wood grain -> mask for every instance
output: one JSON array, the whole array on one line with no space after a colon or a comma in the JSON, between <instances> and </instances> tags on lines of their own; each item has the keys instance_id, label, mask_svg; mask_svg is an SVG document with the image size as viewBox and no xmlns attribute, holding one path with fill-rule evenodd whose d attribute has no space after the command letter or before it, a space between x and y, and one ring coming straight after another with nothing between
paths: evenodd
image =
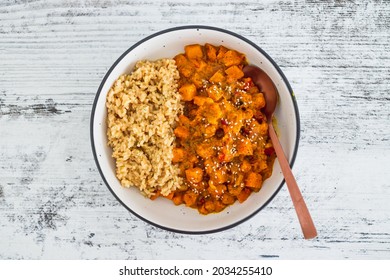
<instances>
[{"instance_id":1,"label":"wood grain","mask_svg":"<svg viewBox=\"0 0 390 280\"><path fill-rule=\"evenodd\" d=\"M212 2L208 0L180 1L121 1L117 0L93 1L33 1L8 0L0 2L0 259L270 259L390 259L390 98L389 89L390 67L390 5L388 1L261 1L250 0ZM114 61L135 42L157 31L176 25L201 24L222 27L238 33L260 45L280 66L288 78L296 95L301 117L301 141L294 172L318 230L319 237L308 242L302 239L299 225L286 188L257 216L233 229L210 235L194 236L177 234L158 229L139 220L121 206L103 184L93 159L89 139L89 120L93 99L102 78Z\"/></svg>"}]
</instances>

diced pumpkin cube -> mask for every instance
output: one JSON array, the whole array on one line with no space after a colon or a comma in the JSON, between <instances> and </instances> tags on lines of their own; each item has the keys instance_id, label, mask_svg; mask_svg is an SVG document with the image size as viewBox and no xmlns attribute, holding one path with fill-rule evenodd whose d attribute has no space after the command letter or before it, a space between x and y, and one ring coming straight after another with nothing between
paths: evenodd
<instances>
[{"instance_id":1,"label":"diced pumpkin cube","mask_svg":"<svg viewBox=\"0 0 390 280\"><path fill-rule=\"evenodd\" d=\"M268 168L268 166L266 162L267 161L261 161L258 165L259 171L262 171Z\"/></svg>"},{"instance_id":2,"label":"diced pumpkin cube","mask_svg":"<svg viewBox=\"0 0 390 280\"><path fill-rule=\"evenodd\" d=\"M184 85L180 87L179 92L181 95L181 99L184 101L189 101L193 100L193 99L196 94L197 90L195 85L193 84L184 84Z\"/></svg>"},{"instance_id":3,"label":"diced pumpkin cube","mask_svg":"<svg viewBox=\"0 0 390 280\"><path fill-rule=\"evenodd\" d=\"M252 144L249 139L243 138L242 138L237 141L237 150L240 155L253 155L253 149Z\"/></svg>"},{"instance_id":4,"label":"diced pumpkin cube","mask_svg":"<svg viewBox=\"0 0 390 280\"><path fill-rule=\"evenodd\" d=\"M198 59L191 59L191 61L195 67L197 71L202 71L206 66L207 68L207 64L203 59L199 58L196 58Z\"/></svg>"},{"instance_id":5,"label":"diced pumpkin cube","mask_svg":"<svg viewBox=\"0 0 390 280\"><path fill-rule=\"evenodd\" d=\"M193 67L189 65L184 65L186 66L180 67L178 69L179 73L185 77L188 78L191 76L194 70L194 68Z\"/></svg>"},{"instance_id":6,"label":"diced pumpkin cube","mask_svg":"<svg viewBox=\"0 0 390 280\"><path fill-rule=\"evenodd\" d=\"M220 201L218 200L214 202L215 208L214 212L215 211L216 212L220 212L224 209L227 208L225 207L227 206Z\"/></svg>"},{"instance_id":7,"label":"diced pumpkin cube","mask_svg":"<svg viewBox=\"0 0 390 280\"><path fill-rule=\"evenodd\" d=\"M215 210L215 206L213 201L211 200L206 200L204 205L205 209L209 212L213 212Z\"/></svg>"},{"instance_id":8,"label":"diced pumpkin cube","mask_svg":"<svg viewBox=\"0 0 390 280\"><path fill-rule=\"evenodd\" d=\"M265 106L265 102L264 95L261 93L257 93L252 95L252 99L253 107L258 110L259 110Z\"/></svg>"},{"instance_id":9,"label":"diced pumpkin cube","mask_svg":"<svg viewBox=\"0 0 390 280\"><path fill-rule=\"evenodd\" d=\"M194 70L194 66L193 65L183 54L180 54L174 57L176 64L176 65L181 75L185 76L186 77L190 77L192 74Z\"/></svg>"},{"instance_id":10,"label":"diced pumpkin cube","mask_svg":"<svg viewBox=\"0 0 390 280\"><path fill-rule=\"evenodd\" d=\"M187 139L189 135L189 129L183 126L178 126L174 131L175 136L182 139Z\"/></svg>"},{"instance_id":11,"label":"diced pumpkin cube","mask_svg":"<svg viewBox=\"0 0 390 280\"><path fill-rule=\"evenodd\" d=\"M262 177L260 174L253 172L250 172L245 180L245 186L250 188L259 189L261 188L262 182Z\"/></svg>"},{"instance_id":12,"label":"diced pumpkin cube","mask_svg":"<svg viewBox=\"0 0 390 280\"><path fill-rule=\"evenodd\" d=\"M253 95L238 91L236 91L234 96L233 99L235 103L238 102L242 103L243 104L251 104L252 102L252 96ZM242 118L244 118L244 115L239 116Z\"/></svg>"},{"instance_id":13,"label":"diced pumpkin cube","mask_svg":"<svg viewBox=\"0 0 390 280\"><path fill-rule=\"evenodd\" d=\"M181 148L175 148L177 147L173 148L173 155L172 162L175 163L182 162L184 160L185 156L185 150Z\"/></svg>"},{"instance_id":14,"label":"diced pumpkin cube","mask_svg":"<svg viewBox=\"0 0 390 280\"><path fill-rule=\"evenodd\" d=\"M228 83L232 83L241 78L244 77L244 73L243 72L238 66L234 65L225 70L225 72L227 75L227 81Z\"/></svg>"},{"instance_id":15,"label":"diced pumpkin cube","mask_svg":"<svg viewBox=\"0 0 390 280\"><path fill-rule=\"evenodd\" d=\"M243 186L243 183L244 175L239 173L237 177L234 182L234 185L239 186Z\"/></svg>"},{"instance_id":16,"label":"diced pumpkin cube","mask_svg":"<svg viewBox=\"0 0 390 280\"><path fill-rule=\"evenodd\" d=\"M210 145L205 143L201 143L196 146L196 153L204 159L207 159L213 156L215 152L214 151L213 147Z\"/></svg>"},{"instance_id":17,"label":"diced pumpkin cube","mask_svg":"<svg viewBox=\"0 0 390 280\"><path fill-rule=\"evenodd\" d=\"M176 193L175 193L172 199L172 200L175 205L179 205L183 203L183 194L182 192L178 192Z\"/></svg>"},{"instance_id":18,"label":"diced pumpkin cube","mask_svg":"<svg viewBox=\"0 0 390 280\"><path fill-rule=\"evenodd\" d=\"M233 143L225 143L225 146L223 147L222 148L218 155L218 158L220 162L231 162L236 155L237 155L236 150L233 145Z\"/></svg>"},{"instance_id":19,"label":"diced pumpkin cube","mask_svg":"<svg viewBox=\"0 0 390 280\"><path fill-rule=\"evenodd\" d=\"M206 186L204 182L202 181L198 183L192 182L190 182L191 186L193 190L195 189L199 191L200 192L204 190Z\"/></svg>"},{"instance_id":20,"label":"diced pumpkin cube","mask_svg":"<svg viewBox=\"0 0 390 280\"><path fill-rule=\"evenodd\" d=\"M234 134L238 134L240 131L243 125L243 114L242 110L236 110L228 113L228 118L230 121L229 126L229 130Z\"/></svg>"},{"instance_id":21,"label":"diced pumpkin cube","mask_svg":"<svg viewBox=\"0 0 390 280\"><path fill-rule=\"evenodd\" d=\"M218 50L217 57L218 61L219 60L223 58L225 54L228 50L226 47L222 46L220 46Z\"/></svg>"},{"instance_id":22,"label":"diced pumpkin cube","mask_svg":"<svg viewBox=\"0 0 390 280\"><path fill-rule=\"evenodd\" d=\"M247 173L251 170L252 166L251 165L247 160L243 160L243 162L241 164L240 169L243 173Z\"/></svg>"},{"instance_id":23,"label":"diced pumpkin cube","mask_svg":"<svg viewBox=\"0 0 390 280\"><path fill-rule=\"evenodd\" d=\"M192 155L188 158L189 163L190 162L193 163L197 163L199 161L198 157L194 154Z\"/></svg>"},{"instance_id":24,"label":"diced pumpkin cube","mask_svg":"<svg viewBox=\"0 0 390 280\"><path fill-rule=\"evenodd\" d=\"M205 44L205 48L206 54L209 60L211 61L215 61L217 57L217 48L214 46L210 44Z\"/></svg>"},{"instance_id":25,"label":"diced pumpkin cube","mask_svg":"<svg viewBox=\"0 0 390 280\"><path fill-rule=\"evenodd\" d=\"M221 58L221 62L225 64L226 67L229 67L233 65L237 65L241 63L244 57L243 55L233 50L228 50L223 56L223 58Z\"/></svg>"},{"instance_id":26,"label":"diced pumpkin cube","mask_svg":"<svg viewBox=\"0 0 390 280\"><path fill-rule=\"evenodd\" d=\"M189 126L191 122L185 115L180 115L179 117L179 121L182 125Z\"/></svg>"},{"instance_id":27,"label":"diced pumpkin cube","mask_svg":"<svg viewBox=\"0 0 390 280\"><path fill-rule=\"evenodd\" d=\"M202 123L203 116L198 113L198 111L201 109L195 110L197 109L194 109L189 112L190 119L191 118L193 118L193 120L191 120L191 127L195 127ZM193 137L197 137L201 136L200 132L199 130L195 130L193 134Z\"/></svg>"},{"instance_id":28,"label":"diced pumpkin cube","mask_svg":"<svg viewBox=\"0 0 390 280\"><path fill-rule=\"evenodd\" d=\"M219 83L225 81L226 78L225 77L224 72L223 74L222 70L218 70L218 71L213 74L213 75L209 80L210 82L215 83Z\"/></svg>"},{"instance_id":29,"label":"diced pumpkin cube","mask_svg":"<svg viewBox=\"0 0 390 280\"><path fill-rule=\"evenodd\" d=\"M252 165L248 162L250 161L244 160L243 160L241 164L240 168L242 172L247 173L252 169Z\"/></svg>"},{"instance_id":30,"label":"diced pumpkin cube","mask_svg":"<svg viewBox=\"0 0 390 280\"><path fill-rule=\"evenodd\" d=\"M179 54L174 57L175 62L177 67L180 68L188 64L188 60L183 54Z\"/></svg>"},{"instance_id":31,"label":"diced pumpkin cube","mask_svg":"<svg viewBox=\"0 0 390 280\"><path fill-rule=\"evenodd\" d=\"M209 158L204 161L204 166L207 174L212 174L213 170L213 168L214 164L212 159Z\"/></svg>"},{"instance_id":32,"label":"diced pumpkin cube","mask_svg":"<svg viewBox=\"0 0 390 280\"><path fill-rule=\"evenodd\" d=\"M185 170L188 168L190 168L190 166L186 166L184 163L186 162L181 162L180 164L179 162L179 167L181 175L182 174L184 174Z\"/></svg>"},{"instance_id":33,"label":"diced pumpkin cube","mask_svg":"<svg viewBox=\"0 0 390 280\"><path fill-rule=\"evenodd\" d=\"M243 189L243 187L239 186L229 185L228 188L228 192L232 195L237 197L241 192Z\"/></svg>"},{"instance_id":34,"label":"diced pumpkin cube","mask_svg":"<svg viewBox=\"0 0 390 280\"><path fill-rule=\"evenodd\" d=\"M210 103L208 104L214 103L214 102L211 98L202 96L195 96L194 99L194 104L199 105L197 106L202 106L206 103Z\"/></svg>"},{"instance_id":35,"label":"diced pumpkin cube","mask_svg":"<svg viewBox=\"0 0 390 280\"><path fill-rule=\"evenodd\" d=\"M194 74L191 79L192 83L197 87L195 88L201 88L203 85L203 80L202 76L198 73L194 73Z\"/></svg>"},{"instance_id":36,"label":"diced pumpkin cube","mask_svg":"<svg viewBox=\"0 0 390 280\"><path fill-rule=\"evenodd\" d=\"M254 119L253 118L249 124L250 129L251 127L250 136L249 135L250 139L252 137L258 137L258 135L261 135L261 129L262 131L261 124L259 122ZM257 115L257 112L256 113Z\"/></svg>"},{"instance_id":37,"label":"diced pumpkin cube","mask_svg":"<svg viewBox=\"0 0 390 280\"><path fill-rule=\"evenodd\" d=\"M198 194L195 193L191 191L187 191L183 196L183 200L186 205L190 207L193 206L195 206L198 195Z\"/></svg>"},{"instance_id":38,"label":"diced pumpkin cube","mask_svg":"<svg viewBox=\"0 0 390 280\"><path fill-rule=\"evenodd\" d=\"M206 138L210 138L215 135L216 129L217 131L218 126L214 124L215 125L211 124L207 124L207 125L203 127L202 132L203 132L203 136Z\"/></svg>"},{"instance_id":39,"label":"diced pumpkin cube","mask_svg":"<svg viewBox=\"0 0 390 280\"><path fill-rule=\"evenodd\" d=\"M223 116L223 113L221 109L217 103L212 103L214 104L210 104L205 111L205 113L204 115L207 119L210 124L217 124L219 123L219 119Z\"/></svg>"},{"instance_id":40,"label":"diced pumpkin cube","mask_svg":"<svg viewBox=\"0 0 390 280\"><path fill-rule=\"evenodd\" d=\"M198 183L202 181L203 177L203 171L201 168L198 167L187 169L185 172L187 180L193 183Z\"/></svg>"},{"instance_id":41,"label":"diced pumpkin cube","mask_svg":"<svg viewBox=\"0 0 390 280\"><path fill-rule=\"evenodd\" d=\"M222 184L226 182L227 180L227 175L226 170L225 170L221 168L218 168L213 172L211 177L213 181L217 184Z\"/></svg>"},{"instance_id":42,"label":"diced pumpkin cube","mask_svg":"<svg viewBox=\"0 0 390 280\"><path fill-rule=\"evenodd\" d=\"M211 98L215 101L217 101L222 98L223 94L223 90L217 85L215 84L207 88L207 92L210 98Z\"/></svg>"},{"instance_id":43,"label":"diced pumpkin cube","mask_svg":"<svg viewBox=\"0 0 390 280\"><path fill-rule=\"evenodd\" d=\"M222 196L221 200L223 204L224 203L226 205L230 205L234 203L235 201L234 197L228 193L224 193Z\"/></svg>"},{"instance_id":44,"label":"diced pumpkin cube","mask_svg":"<svg viewBox=\"0 0 390 280\"><path fill-rule=\"evenodd\" d=\"M264 122L260 124L260 134L263 135L267 135L268 133L268 126L267 122Z\"/></svg>"},{"instance_id":45,"label":"diced pumpkin cube","mask_svg":"<svg viewBox=\"0 0 390 280\"><path fill-rule=\"evenodd\" d=\"M220 199L222 196L227 190L226 186L221 184L216 184L216 185L210 181L209 184L209 188L208 186L207 190L213 198L218 199Z\"/></svg>"},{"instance_id":46,"label":"diced pumpkin cube","mask_svg":"<svg viewBox=\"0 0 390 280\"><path fill-rule=\"evenodd\" d=\"M200 207L198 203L198 209L199 213L205 215L209 213L209 212L206 208L204 204L201 204Z\"/></svg>"},{"instance_id":47,"label":"diced pumpkin cube","mask_svg":"<svg viewBox=\"0 0 390 280\"><path fill-rule=\"evenodd\" d=\"M242 203L248 198L251 193L251 190L248 188L243 188L241 192L237 195L237 200L241 203Z\"/></svg>"},{"instance_id":48,"label":"diced pumpkin cube","mask_svg":"<svg viewBox=\"0 0 390 280\"><path fill-rule=\"evenodd\" d=\"M250 120L251 120L254 115L254 113L252 109L245 109L247 110L243 111L243 115L245 119Z\"/></svg>"},{"instance_id":49,"label":"diced pumpkin cube","mask_svg":"<svg viewBox=\"0 0 390 280\"><path fill-rule=\"evenodd\" d=\"M203 57L203 53L201 45L197 44L193 44L195 45L189 45L185 46L185 52L186 56L190 59L201 58Z\"/></svg>"}]
</instances>

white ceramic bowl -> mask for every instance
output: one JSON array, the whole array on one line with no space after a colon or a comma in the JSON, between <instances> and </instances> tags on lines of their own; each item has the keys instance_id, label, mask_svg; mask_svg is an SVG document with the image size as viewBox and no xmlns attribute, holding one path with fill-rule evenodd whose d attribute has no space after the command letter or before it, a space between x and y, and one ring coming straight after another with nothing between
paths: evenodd
<instances>
[{"instance_id":1,"label":"white ceramic bowl","mask_svg":"<svg viewBox=\"0 0 390 280\"><path fill-rule=\"evenodd\" d=\"M278 121L281 143L290 163L293 164L297 151L299 139L299 114L293 92L285 76L273 60L258 46L244 37L226 30L213 27L201 26L183 26L162 31L152 35L140 41L127 50L113 65L105 76L98 90L93 106L91 118L91 139L93 152L100 174L111 192L128 210L141 219L154 225L171 231L194 234L215 232L230 228L246 220L256 214L272 200L285 182L277 159L275 162L272 176L265 181L262 188L258 193L254 193L242 204L237 202L218 214L200 215L197 210L182 205L177 207L168 199L149 200L140 194L137 188L123 188L115 176L115 163L111 156L112 150L107 146L106 129L106 110L105 103L107 93L115 80L122 74L131 72L136 62L142 59L154 60L162 58L173 58L176 54L184 52L184 46L195 43L202 44L209 43L217 46L222 45L245 54L250 64L257 65L270 76L279 91L280 98L275 115Z\"/></svg>"}]
</instances>

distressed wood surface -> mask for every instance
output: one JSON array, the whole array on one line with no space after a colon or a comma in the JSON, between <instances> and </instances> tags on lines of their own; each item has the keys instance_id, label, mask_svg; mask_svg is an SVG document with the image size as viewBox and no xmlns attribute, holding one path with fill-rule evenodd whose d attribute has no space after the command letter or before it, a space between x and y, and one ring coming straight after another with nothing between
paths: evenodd
<instances>
[{"instance_id":1,"label":"distressed wood surface","mask_svg":"<svg viewBox=\"0 0 390 280\"><path fill-rule=\"evenodd\" d=\"M390 98L389 89L390 67L390 1L260 1L220 1L200 0L188 1L130 1L108 0L77 1L1 0L0 5L0 259L255 259L266 258L295 259L390 259ZM319 232L318 239L304 241L286 188L258 215L235 228L215 234L195 236L172 233L154 227L136 218L118 203L102 182L92 156L89 137L89 122L92 103L101 80L112 63L128 48L142 38L162 29L187 24L213 25L234 31L259 44L281 67L294 89L301 115L301 140L294 171Z\"/></svg>"}]
</instances>

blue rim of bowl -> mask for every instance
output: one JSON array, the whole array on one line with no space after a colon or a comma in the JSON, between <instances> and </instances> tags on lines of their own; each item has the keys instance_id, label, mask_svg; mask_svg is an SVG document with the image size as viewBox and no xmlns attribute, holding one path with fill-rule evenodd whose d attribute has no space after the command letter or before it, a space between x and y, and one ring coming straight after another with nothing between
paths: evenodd
<instances>
[{"instance_id":1,"label":"blue rim of bowl","mask_svg":"<svg viewBox=\"0 0 390 280\"><path fill-rule=\"evenodd\" d=\"M92 108L90 124L90 135L93 155L100 174L105 184L116 199L129 211L134 215L145 222L162 229L173 232L184 234L193 234L193 235L214 233L226 230L234 227L250 219L268 205L273 200L286 181L283 179L280 185L269 199L258 209L251 214L238 221L231 224L230 225L215 229L203 231L188 231L169 228L150 221L133 211L117 196L107 181L100 167L94 143L93 128L96 106L103 87L109 75L120 61L130 52L135 48L145 42L159 35L179 30L192 29L198 30L203 29L217 31L231 35L251 45L266 57L272 64L281 76L289 91L291 96L294 108L296 120L296 125L297 129L296 134L296 139L293 153L290 165L292 167L296 159L300 136L300 118L297 103L292 89L286 77L282 71L272 58L267 53L254 43L246 38L238 34L218 27L198 25L189 25L185 26L179 26L163 30L153 34L137 42L121 55L110 68L104 77L98 89Z\"/></svg>"}]
</instances>

